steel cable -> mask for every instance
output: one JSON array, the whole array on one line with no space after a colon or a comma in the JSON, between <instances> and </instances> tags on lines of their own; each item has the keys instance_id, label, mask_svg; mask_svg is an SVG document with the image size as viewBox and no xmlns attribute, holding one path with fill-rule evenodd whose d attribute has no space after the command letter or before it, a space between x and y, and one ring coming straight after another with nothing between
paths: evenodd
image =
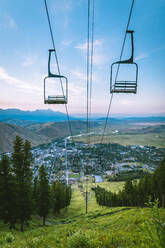
<instances>
[{"instance_id":1,"label":"steel cable","mask_svg":"<svg viewBox=\"0 0 165 248\"><path fill-rule=\"evenodd\" d=\"M49 26L50 33L53 47L54 51L55 49L54 55L55 53L55 58L57 66L58 73L60 76L60 69L59 65L58 60L56 49L54 38L51 24L49 12L47 4L47 2L48 1L44 0L46 12ZM66 103L65 104L65 108L67 115L67 120L70 133L72 141L73 143L73 137L72 137L73 135L71 126L69 114L68 109ZM62 89L63 97L65 96L64 93L64 89L62 83L62 79L60 78L61 87Z\"/></svg>"},{"instance_id":2,"label":"steel cable","mask_svg":"<svg viewBox=\"0 0 165 248\"><path fill-rule=\"evenodd\" d=\"M119 61L121 62L122 57L125 44L126 40L126 37L127 33L126 33L129 27L130 22L131 18L134 5L135 0L132 1L132 2L130 11L128 20L126 28L126 30L123 43L122 46L120 57ZM104 139L106 127L107 127L108 120L112 104L113 94L113 92L110 99L110 100L108 109L105 123L103 131L101 140L101 144L102 144ZM120 65L120 64L119 62L117 69L116 75L115 77L115 81L116 81L118 76Z\"/></svg>"}]
</instances>

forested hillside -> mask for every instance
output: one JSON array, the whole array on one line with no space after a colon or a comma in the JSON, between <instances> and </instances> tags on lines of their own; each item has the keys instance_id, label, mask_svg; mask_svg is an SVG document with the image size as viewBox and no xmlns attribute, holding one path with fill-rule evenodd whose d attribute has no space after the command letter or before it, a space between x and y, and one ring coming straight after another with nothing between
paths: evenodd
<instances>
[{"instance_id":1,"label":"forested hillside","mask_svg":"<svg viewBox=\"0 0 165 248\"><path fill-rule=\"evenodd\" d=\"M70 135L69 127L67 122L47 122L49 123L36 124L30 125L27 127L13 125L4 123L0 123L0 153L12 151L12 147L14 139L15 139L16 135L21 136L24 140L27 139L31 142L32 146L37 146L41 144L48 143L49 143L55 139L68 136ZM86 123L82 121L71 121L72 130L73 134L78 134L82 131L84 131L86 127ZM97 127L98 124L94 122L95 123L92 123L91 127Z\"/></svg>"},{"instance_id":2,"label":"forested hillside","mask_svg":"<svg viewBox=\"0 0 165 248\"><path fill-rule=\"evenodd\" d=\"M49 139L45 136L39 135L32 131L27 128L9 124L4 123L0 123L0 153L12 151L13 143L14 140L17 135L21 136L24 140L27 139L31 142L32 146L36 146L43 143L48 143L49 141Z\"/></svg>"}]
</instances>

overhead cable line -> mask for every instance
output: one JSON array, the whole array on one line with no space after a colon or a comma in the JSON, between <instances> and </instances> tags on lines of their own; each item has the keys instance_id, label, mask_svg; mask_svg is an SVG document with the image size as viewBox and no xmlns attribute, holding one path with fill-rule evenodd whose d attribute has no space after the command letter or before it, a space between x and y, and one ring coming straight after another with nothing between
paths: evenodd
<instances>
[{"instance_id":1,"label":"overhead cable line","mask_svg":"<svg viewBox=\"0 0 165 248\"><path fill-rule=\"evenodd\" d=\"M88 0L88 14L87 29L87 55L86 74L87 72L86 79L87 95L86 111L86 125L87 141L87 145L89 142L89 133L88 135L89 131L89 65L90 55L89 51L90 47L89 48L90 36L90 0Z\"/></svg>"},{"instance_id":2,"label":"overhead cable line","mask_svg":"<svg viewBox=\"0 0 165 248\"><path fill-rule=\"evenodd\" d=\"M88 0L88 8L87 33L87 57L86 74L87 72L86 79L87 94L86 113L86 130L87 144L90 144L90 126L91 110L91 106L92 90L93 72L93 59L94 41L94 15L95 3L94 5L95 0L93 0L92 19L92 24L90 25L90 14L91 4L90 0ZM86 204L86 214L88 210L88 187L88 182L87 184L88 178L86 178L86 192L85 196ZM91 43L90 40L90 27L91 25ZM87 156L87 163L89 162L88 155Z\"/></svg>"},{"instance_id":3,"label":"overhead cable line","mask_svg":"<svg viewBox=\"0 0 165 248\"><path fill-rule=\"evenodd\" d=\"M130 11L128 21L126 28L124 39L122 47L119 61L121 62L122 57L123 53L126 40L127 33L127 29L128 30L131 18L134 5L135 0L132 1L132 2ZM116 82L117 80L118 74L119 72L120 64L119 62L116 75L115 80Z\"/></svg>"},{"instance_id":4,"label":"overhead cable line","mask_svg":"<svg viewBox=\"0 0 165 248\"><path fill-rule=\"evenodd\" d=\"M92 104L92 92L93 76L93 62L94 46L94 23L95 19L94 21L95 13L95 0L93 0L93 4L92 17L92 29L91 34L92 32L91 37L91 53L90 68L90 91L89 96L90 94L89 99L90 97L89 108L89 131L91 126L90 124L91 120ZM90 143L90 138L89 141Z\"/></svg>"},{"instance_id":5,"label":"overhead cable line","mask_svg":"<svg viewBox=\"0 0 165 248\"><path fill-rule=\"evenodd\" d=\"M87 92L86 99L87 97L86 102L87 100L86 105L86 132L87 144L89 144L89 73L90 57L90 48L89 44L90 40L90 0L88 0L88 15L87 19L88 17L87 24L87 55L86 60L87 58L86 65L86 82ZM86 210L86 214L88 211L88 203L87 199L88 193L87 176L86 178L86 191L85 196ZM88 162L88 154L87 156L87 164Z\"/></svg>"},{"instance_id":6,"label":"overhead cable line","mask_svg":"<svg viewBox=\"0 0 165 248\"><path fill-rule=\"evenodd\" d=\"M119 62L122 62L121 61L125 45L127 33L127 31L129 27L130 22L132 15L132 13L134 5L135 0L132 0L131 8L130 11L128 20L127 24L124 38L121 51ZM101 144L102 144L104 139L106 127L107 127L108 120L112 104L113 94L113 92L110 99L110 100L108 109L106 118L104 127L101 140ZM119 73L120 63L119 63L117 69L116 75L115 77L115 81L117 81L118 73Z\"/></svg>"},{"instance_id":7,"label":"overhead cable line","mask_svg":"<svg viewBox=\"0 0 165 248\"><path fill-rule=\"evenodd\" d=\"M49 26L50 33L52 42L53 48L55 52L54 51L55 57L55 58L57 66L58 73L60 76L60 69L57 55L55 43L53 34L52 27L50 19L49 11L48 9L47 2L48 1L44 0L46 12ZM67 115L67 120L70 133L72 141L73 143L73 137L72 137L73 135L71 126L69 114L68 109L66 103L65 104L65 108ZM62 80L63 79L59 78L60 79L61 87L63 95L64 98L64 90L62 82Z\"/></svg>"}]
</instances>

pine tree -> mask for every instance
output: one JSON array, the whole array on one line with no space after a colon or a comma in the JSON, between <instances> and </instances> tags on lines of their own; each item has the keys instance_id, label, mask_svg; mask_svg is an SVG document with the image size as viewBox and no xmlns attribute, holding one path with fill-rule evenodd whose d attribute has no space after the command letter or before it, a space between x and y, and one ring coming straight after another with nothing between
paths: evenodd
<instances>
[{"instance_id":1,"label":"pine tree","mask_svg":"<svg viewBox=\"0 0 165 248\"><path fill-rule=\"evenodd\" d=\"M155 174L155 176L157 187L157 194L161 203L161 205L164 209L165 205L165 158L161 163L159 167L156 170L154 174Z\"/></svg>"},{"instance_id":2,"label":"pine tree","mask_svg":"<svg viewBox=\"0 0 165 248\"><path fill-rule=\"evenodd\" d=\"M61 181L56 181L58 182L54 182L51 189L52 205L54 214L57 214L61 211L59 210L69 205L70 204L71 196L71 187L63 184Z\"/></svg>"},{"instance_id":3,"label":"pine tree","mask_svg":"<svg viewBox=\"0 0 165 248\"><path fill-rule=\"evenodd\" d=\"M46 170L46 168L42 165L39 170L38 190L38 203L37 205L38 213L43 219L43 225L45 225L46 217L48 214L50 206L50 194L49 183L48 176Z\"/></svg>"},{"instance_id":4,"label":"pine tree","mask_svg":"<svg viewBox=\"0 0 165 248\"><path fill-rule=\"evenodd\" d=\"M125 183L124 188L124 192L126 203L125 201L126 205L126 206L130 206L132 205L133 207L133 200L134 190L132 182L129 178Z\"/></svg>"},{"instance_id":5,"label":"pine tree","mask_svg":"<svg viewBox=\"0 0 165 248\"><path fill-rule=\"evenodd\" d=\"M21 137L17 136L14 142L14 150L12 156L13 170L16 180L16 191L17 195L16 199L17 203L17 210L16 208L17 213L17 217L21 225L21 230L23 233L24 229L24 224L31 218L32 210L32 169L31 171L32 159L31 146L29 141L26 140L24 144L23 141Z\"/></svg>"},{"instance_id":6,"label":"pine tree","mask_svg":"<svg viewBox=\"0 0 165 248\"><path fill-rule=\"evenodd\" d=\"M33 183L32 195L33 203L33 209L35 213L37 210L38 195L39 191L38 193L38 177L35 177Z\"/></svg>"},{"instance_id":7,"label":"pine tree","mask_svg":"<svg viewBox=\"0 0 165 248\"><path fill-rule=\"evenodd\" d=\"M0 212L1 218L4 222L5 223L9 223L10 228L14 228L15 226L16 221L15 210L16 206L15 197L15 181L13 176L12 173L9 159L7 155L3 155L0 164Z\"/></svg>"}]
</instances>

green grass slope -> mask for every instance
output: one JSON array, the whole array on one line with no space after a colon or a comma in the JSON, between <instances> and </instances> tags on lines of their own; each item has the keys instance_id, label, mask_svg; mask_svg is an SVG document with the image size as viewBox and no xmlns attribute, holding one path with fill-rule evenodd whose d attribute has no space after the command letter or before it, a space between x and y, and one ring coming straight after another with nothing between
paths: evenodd
<instances>
[{"instance_id":1,"label":"green grass slope","mask_svg":"<svg viewBox=\"0 0 165 248\"><path fill-rule=\"evenodd\" d=\"M113 208L101 207L96 204L95 198L93 193L88 203L88 214L85 214L85 202L82 194L79 190L77 185L73 185L73 192L71 204L67 210L63 210L59 216L55 218L50 216L47 220L47 226L42 228L40 218L34 217L29 226L23 234L18 231L13 231L9 232L8 228L1 223L0 228L0 247L17 248L58 248L62 247L75 248L118 248L157 248L162 247L164 241L158 239L158 232L160 233L164 230L163 223L165 223L165 210L160 208L160 221L155 222L158 218L156 207L152 215L151 209L147 208L141 209L142 208L119 207ZM109 187L116 190L114 185ZM153 215L155 215L155 219L154 221ZM117 187L119 188L119 183Z\"/></svg>"}]
</instances>

